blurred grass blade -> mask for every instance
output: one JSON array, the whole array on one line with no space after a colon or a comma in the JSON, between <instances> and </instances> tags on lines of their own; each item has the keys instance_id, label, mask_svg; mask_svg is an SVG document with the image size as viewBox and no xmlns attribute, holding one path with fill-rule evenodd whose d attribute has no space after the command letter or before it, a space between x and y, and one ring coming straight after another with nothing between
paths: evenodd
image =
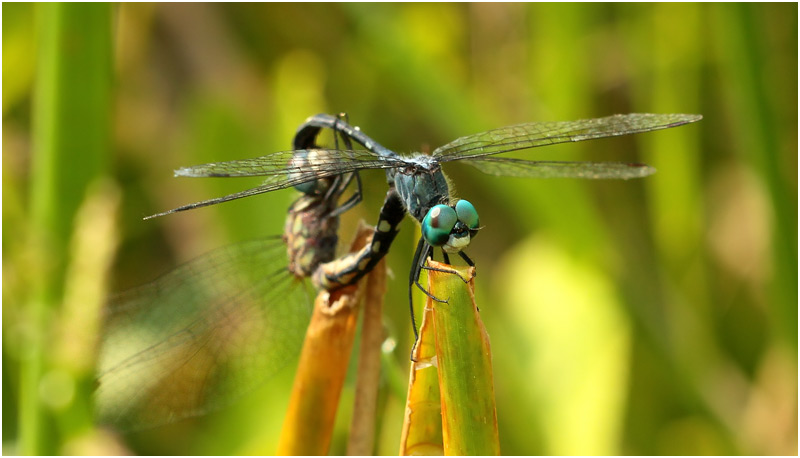
<instances>
[{"instance_id":1,"label":"blurred grass blade","mask_svg":"<svg viewBox=\"0 0 800 458\"><path fill-rule=\"evenodd\" d=\"M47 3L37 5L38 64L34 95L30 205L31 210L30 245L34 260L26 319L31 330L30 341L24 343L28 353L22 361L20 396L20 452L28 454L57 453L59 437L49 431L45 433L40 393L44 377L50 372L45 362L47 336L54 310L58 308L62 298L69 240L72 236L75 213L85 197L88 184L101 174L107 162L110 133L112 58L111 4ZM59 422L68 436L82 425L73 420Z\"/></svg>"},{"instance_id":2,"label":"blurred grass blade","mask_svg":"<svg viewBox=\"0 0 800 458\"><path fill-rule=\"evenodd\" d=\"M493 374L489 339L479 314L474 297L474 267L456 267L429 260L428 266L442 271L429 270L428 283L430 294L448 301L444 303L428 299L433 309L442 411L444 449L445 455L500 455L500 450L493 381Z\"/></svg>"},{"instance_id":3,"label":"blurred grass blade","mask_svg":"<svg viewBox=\"0 0 800 458\"><path fill-rule=\"evenodd\" d=\"M372 455L374 450L377 413L378 390L380 383L381 357L381 346L384 339L384 332L382 322L382 313L384 298L386 291L386 262L383 258L367 276L362 327L354 405L353 410L347 448L347 456Z\"/></svg>"},{"instance_id":4,"label":"blurred grass blade","mask_svg":"<svg viewBox=\"0 0 800 458\"><path fill-rule=\"evenodd\" d=\"M444 455L443 442L442 415L436 352L433 309L426 303L419 331L419 339L413 351L404 419L401 437L400 455L404 456L413 455Z\"/></svg>"},{"instance_id":5,"label":"blurred grass blade","mask_svg":"<svg viewBox=\"0 0 800 458\"><path fill-rule=\"evenodd\" d=\"M356 284L332 292L322 291L317 295L311 320L306 335L277 451L278 455L327 455L331 441L336 413L349 362L357 325L358 305L362 295L363 280ZM361 227L351 247L351 252L357 251L366 244L372 229L367 227Z\"/></svg>"},{"instance_id":6,"label":"blurred grass blade","mask_svg":"<svg viewBox=\"0 0 800 458\"><path fill-rule=\"evenodd\" d=\"M49 355L51 369L43 386L49 388L40 390L41 399L58 414L57 419L65 438L58 453L69 455L115 454L130 453L117 443L117 439L105 430L90 428L94 423L92 399L96 381L94 371L96 362L102 310L108 293L108 279L116 250L119 236L117 216L121 197L119 189L111 180L102 179L93 183L77 215L74 233L70 248L70 261L66 274L63 304L54 320L54 343Z\"/></svg>"},{"instance_id":7,"label":"blurred grass blade","mask_svg":"<svg viewBox=\"0 0 800 458\"><path fill-rule=\"evenodd\" d=\"M66 243L72 230L73 216L85 196L87 185L106 168L109 155L112 61L111 17L112 7L108 4L75 4L47 3L40 5L38 12L40 36L38 70L34 103L34 147L31 203L34 222L48 224L43 229L54 242ZM64 255L67 248L63 245L58 247L57 255Z\"/></svg>"}]
</instances>

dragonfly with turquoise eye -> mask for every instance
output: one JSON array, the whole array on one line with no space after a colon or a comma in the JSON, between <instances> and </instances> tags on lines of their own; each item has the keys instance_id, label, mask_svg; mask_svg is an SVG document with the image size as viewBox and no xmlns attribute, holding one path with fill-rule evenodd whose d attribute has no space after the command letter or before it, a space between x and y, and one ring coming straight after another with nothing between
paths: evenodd
<instances>
[{"instance_id":1,"label":"dragonfly with turquoise eye","mask_svg":"<svg viewBox=\"0 0 800 458\"><path fill-rule=\"evenodd\" d=\"M230 177L265 176L265 182L260 186L225 196L185 205L153 216L154 217L197 208L284 188L317 179L370 169L385 169L390 190L386 201L393 208L381 210L387 213L398 211L396 199L388 197L394 191L402 203L402 210L421 224L422 234L416 248L409 279L409 299L413 324L414 318L411 291L414 284L430 296L419 283L419 276L426 260L435 248L441 248L445 261L449 263L449 254L459 254L469 265L474 264L464 252L481 227L477 212L470 202L451 198L447 181L442 171L442 164L459 161L490 175L535 178L628 179L648 176L656 171L651 167L640 163L607 162L533 161L515 158L493 157L500 154L543 146L640 133L675 127L698 121L703 117L693 114L620 114L599 118L560 122L534 122L504 127L462 137L436 149L429 155L420 154L404 156L384 147L354 127L333 116L322 114L310 117L305 124L335 130L363 146L363 150L327 150L315 152L322 159L307 168L296 167L288 160L298 152L286 151L249 159L213 163L181 168L175 171L175 176L192 177ZM319 269L315 275L318 283L324 285L327 279L335 281L339 277L335 270L329 277ZM382 257L389 248L383 244L374 253L374 257Z\"/></svg>"},{"instance_id":2,"label":"dragonfly with turquoise eye","mask_svg":"<svg viewBox=\"0 0 800 458\"><path fill-rule=\"evenodd\" d=\"M96 396L96 411L99 422L124 430L147 428L202 414L226 406L280 370L298 353L311 311L311 292L299 281L325 266L329 272L339 271L338 283L330 283L331 289L353 283L369 269L360 264L367 250L335 260L339 215L359 202L360 181L357 170L346 174L322 177L297 187L303 193L289 208L283 236L238 243L212 251L162 276L151 283L116 296L107 305L100 348ZM298 131L293 144L296 154L290 159L293 166L300 168L312 167L317 157L316 139L322 128L305 123ZM391 192L378 226L390 228L372 236L388 248L403 217L401 203ZM353 179L359 184L355 194L339 205L339 201ZM352 148L349 137L341 136L344 147Z\"/></svg>"}]
</instances>

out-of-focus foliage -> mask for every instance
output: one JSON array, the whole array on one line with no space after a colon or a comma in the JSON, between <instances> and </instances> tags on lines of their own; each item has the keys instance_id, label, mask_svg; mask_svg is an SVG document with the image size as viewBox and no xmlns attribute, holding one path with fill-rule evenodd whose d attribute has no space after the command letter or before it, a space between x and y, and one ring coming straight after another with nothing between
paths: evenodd
<instances>
[{"instance_id":1,"label":"out-of-focus foliage","mask_svg":"<svg viewBox=\"0 0 800 458\"><path fill-rule=\"evenodd\" d=\"M501 449L504 454L797 454L797 4L121 4L113 7L114 91L109 177L121 187L119 247L111 273L111 290L122 290L149 280L180 262L227 243L280 233L293 191L287 190L148 221L141 217L186 203L243 189L258 181L171 178L178 166L249 157L288 149L295 129L309 114L348 111L351 122L395 151L430 150L461 135L519 122L575 119L627 112L702 113L702 122L656 133L520 152L518 158L642 161L659 171L644 180L622 182L501 179L454 164L447 169L460 196L476 204L484 229L468 251L477 264L476 294L492 343ZM24 241L31 221L32 125L36 83L47 63L35 60L44 32L40 6L4 3L3 8L3 451L18 452L20 376L29 282L35 276ZM274 454L292 378L293 366L242 401L217 413L121 437L137 453ZM406 221L387 259L396 277L390 281L385 320L397 344L392 360L406 372L410 333L404 280L413 250L415 225ZM377 453L397 453L406 391L386 390L382 398ZM386 188L382 172L364 173L365 202L342 221L343 246L360 218L374 222ZM343 453L352 395L345 387L332 453ZM91 95L76 84L72 96Z\"/></svg>"}]
</instances>

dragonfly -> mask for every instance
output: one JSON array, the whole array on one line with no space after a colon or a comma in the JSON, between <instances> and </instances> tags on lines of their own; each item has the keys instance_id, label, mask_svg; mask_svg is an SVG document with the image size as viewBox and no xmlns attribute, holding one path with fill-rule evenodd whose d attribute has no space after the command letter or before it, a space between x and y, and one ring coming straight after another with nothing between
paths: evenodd
<instances>
[{"instance_id":1,"label":"dragonfly","mask_svg":"<svg viewBox=\"0 0 800 458\"><path fill-rule=\"evenodd\" d=\"M116 296L108 304L100 353L96 395L97 416L100 423L112 425L121 430L133 430L151 427L206 413L228 405L279 371L298 353L311 308L310 293L300 280L309 277L322 266L340 270L339 281L331 288L353 283L368 270L362 264L358 269L351 267L361 258L349 255L334 261L338 237L339 215L360 202L360 179L356 171L345 174L318 178L297 186L302 193L290 207L282 236L244 242L215 250L183 265L148 284ZM296 153L289 161L297 168L311 167L318 160L316 139L322 128L306 122L297 132L293 143ZM385 205L396 218L380 219L377 226L395 228L402 219L401 204L397 199L394 206ZM373 237L388 246L396 233L396 229L382 231ZM352 181L357 183L357 191L343 203L338 203ZM348 136L340 136L346 148L353 148Z\"/></svg>"},{"instance_id":2,"label":"dragonfly","mask_svg":"<svg viewBox=\"0 0 800 458\"><path fill-rule=\"evenodd\" d=\"M265 177L263 184L243 191L186 205L151 216L155 217L216 204L289 187L323 178L372 169L385 169L389 191L380 217L398 218L397 212L409 215L421 225L421 235L412 262L408 286L410 311L414 335L418 338L411 297L414 284L436 301L446 301L430 295L418 281L427 260L435 248L440 249L447 264L450 254L457 254L470 265L475 265L464 251L481 228L477 210L469 201L452 198L442 166L450 162L465 163L489 175L532 178L628 179L639 178L653 174L656 170L646 164L623 162L539 161L495 156L505 153L562 143L583 141L667 129L699 121L703 116L696 114L649 114L631 113L590 119L556 122L533 122L503 127L459 138L436 149L430 154L401 155L381 145L355 127L334 116L319 114L308 118L304 124L333 130L361 145L363 150L316 150L318 160L306 167L298 167L290 162L296 151L277 152L256 158L212 163L180 168L174 172L177 177ZM363 253L356 266L368 268L389 250L385 241L378 241L368 253ZM320 269L314 273L315 285L335 285L340 279L341 269L328 270ZM381 227L376 227L375 235L382 234Z\"/></svg>"}]
</instances>

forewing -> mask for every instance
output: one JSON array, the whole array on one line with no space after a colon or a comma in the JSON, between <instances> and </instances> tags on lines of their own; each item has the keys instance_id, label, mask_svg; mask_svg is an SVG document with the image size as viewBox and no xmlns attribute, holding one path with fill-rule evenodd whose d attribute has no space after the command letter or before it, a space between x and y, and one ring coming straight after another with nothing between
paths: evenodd
<instances>
[{"instance_id":1,"label":"forewing","mask_svg":"<svg viewBox=\"0 0 800 458\"><path fill-rule=\"evenodd\" d=\"M336 175L356 170L371 168L384 168L398 165L390 159L365 150L346 150L314 149L312 150L293 150L278 152L255 158L212 163L188 167L183 167L175 171L175 176L198 177L229 177L280 176L307 173L314 176L319 174ZM292 159L298 154L303 155L313 155L315 164L310 165L303 163L298 167Z\"/></svg>"},{"instance_id":2,"label":"forewing","mask_svg":"<svg viewBox=\"0 0 800 458\"><path fill-rule=\"evenodd\" d=\"M296 150L279 152L256 158L213 163L181 168L175 171L175 176L190 177L250 177L261 176L266 177L262 185L256 187L221 197L193 203L146 217L147 219L187 210L211 205L293 186L320 178L331 177L342 174L365 169L383 169L407 165L401 157L390 157L380 156L365 150L336 150L316 149L314 150ZM292 160L296 154L305 154L314 156L313 162Z\"/></svg>"},{"instance_id":3,"label":"forewing","mask_svg":"<svg viewBox=\"0 0 800 458\"><path fill-rule=\"evenodd\" d=\"M285 247L279 237L241 243L216 250L186 264L148 284L117 296L108 305L100 351L96 405L99 422L125 430L149 427L204 413L229 404L279 371L298 353L310 314L310 298L304 284L287 272Z\"/></svg>"},{"instance_id":4,"label":"forewing","mask_svg":"<svg viewBox=\"0 0 800 458\"><path fill-rule=\"evenodd\" d=\"M674 127L700 120L703 116L691 114L619 114L602 118L560 122L533 122L500 128L473 135L460 138L436 149L432 154L442 162L460 159L490 155L547 145L624 135Z\"/></svg>"},{"instance_id":5,"label":"forewing","mask_svg":"<svg viewBox=\"0 0 800 458\"><path fill-rule=\"evenodd\" d=\"M486 157L463 161L489 175L531 178L571 178L594 179L627 179L644 177L655 173L655 169L645 164L616 162L575 162L553 161L529 161L511 158L496 158Z\"/></svg>"}]
</instances>

